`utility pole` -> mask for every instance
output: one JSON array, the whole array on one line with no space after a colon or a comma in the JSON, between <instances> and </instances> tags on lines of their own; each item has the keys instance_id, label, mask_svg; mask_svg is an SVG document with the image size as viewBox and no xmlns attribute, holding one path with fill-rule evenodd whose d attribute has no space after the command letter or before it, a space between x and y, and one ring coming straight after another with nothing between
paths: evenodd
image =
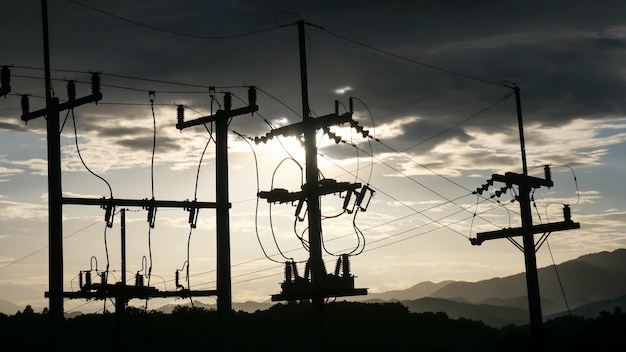
<instances>
[{"instance_id":1,"label":"utility pole","mask_svg":"<svg viewBox=\"0 0 626 352\"><path fill-rule=\"evenodd\" d=\"M304 125L304 135L306 168L305 172L306 186L303 191L307 201L308 226L310 259L309 264L311 272L311 284L315 293L316 287L326 275L326 271L322 256L321 227L321 216L318 185L319 176L317 156L316 130L312 123L313 118L310 114L308 95L308 78L306 63L306 49L304 21L300 20L298 24L300 72L301 80L302 114ZM317 328L315 341L321 352L325 347L325 324L324 297L316 294L312 298L314 324Z\"/></svg>"},{"instance_id":2,"label":"utility pole","mask_svg":"<svg viewBox=\"0 0 626 352\"><path fill-rule=\"evenodd\" d=\"M511 87L515 92L523 174L508 172L503 175L493 174L492 178L474 192L476 194L483 194L495 181L505 183L506 186L495 192L498 197L513 185L518 185L519 193L516 199L520 204L521 227L488 232L478 233L476 238L469 239L473 245L480 245L486 240L502 238L509 238L522 235L523 245L518 247L524 252L527 287L531 332L531 351L543 351L543 334L541 301L537 269L536 256L537 247L535 243L534 234L543 233L546 238L553 231L571 230L580 228L580 224L572 221L569 206L564 205L564 221L537 225L533 225L530 194L531 190L542 187L553 187L550 168L547 164L544 169L545 175L544 179L529 176L527 166L521 107L520 90L517 85Z\"/></svg>"},{"instance_id":3,"label":"utility pole","mask_svg":"<svg viewBox=\"0 0 626 352\"><path fill-rule=\"evenodd\" d=\"M98 73L93 73L91 79L91 94L80 98L75 97L76 89L73 81L68 81L68 102L60 103L58 98L54 97L47 98L46 108L31 112L29 110L29 100L27 95L22 95L21 100L22 114L21 118L25 123L34 118L45 116L47 120L48 179L48 187L49 199L48 203L49 221L49 300L50 318L55 321L63 320L63 288L62 209L63 201L62 192L59 111L70 110L78 106L101 100L102 96L100 89L100 78Z\"/></svg>"},{"instance_id":4,"label":"utility pole","mask_svg":"<svg viewBox=\"0 0 626 352\"><path fill-rule=\"evenodd\" d=\"M46 110L47 119L48 187L49 198L48 203L49 225L48 239L49 247L49 287L51 294L49 301L49 311L51 322L60 324L63 319L63 301L60 294L63 290L62 278L63 274L62 225L62 206L60 200L62 196L61 167L58 98L52 98L51 77L47 7L47 0L42 0L42 18L44 54Z\"/></svg>"},{"instance_id":5,"label":"utility pole","mask_svg":"<svg viewBox=\"0 0 626 352\"><path fill-rule=\"evenodd\" d=\"M87 103L96 102L102 98L100 91L100 83L98 74L92 74L92 94L83 98L75 99L75 85L68 86L68 102L61 104L58 98L52 96L48 27L47 0L42 0L42 18L45 82L46 108L33 112L29 111L28 96L23 95L21 100L22 108L22 119L25 123L34 118L45 116L47 121L48 186L48 228L49 258L49 315L51 323L54 329L60 329L63 319L63 282L62 193L59 112L79 106Z\"/></svg>"},{"instance_id":6,"label":"utility pole","mask_svg":"<svg viewBox=\"0 0 626 352\"><path fill-rule=\"evenodd\" d=\"M328 126L346 123L350 123L352 127L361 128L352 118L352 111L339 116L336 103L335 113L315 118L310 115L308 91L304 21L298 21L299 55L303 121L275 129L260 138L255 138L256 143L265 142L277 135L304 137L306 178L301 191L291 192L278 188L268 191L259 192L258 197L266 199L270 203L298 202L298 209L301 209L303 202L307 202L308 236L309 257L305 270L305 276L300 278L294 261L285 262L285 281L281 284L282 292L272 296L272 301L285 301L310 300L313 312L313 344L315 350L322 352L325 348L325 326L326 320L324 302L326 298L346 296L367 295L367 289L358 289L354 287L354 276L350 275L349 255L344 254L339 257L334 275L328 274L322 257L322 231L320 201L322 195L346 192L345 210L352 194L357 194L355 205L364 212L366 207L361 207L361 203L367 193L373 194L373 190L366 185L357 191L361 187L360 183L337 182L331 179L319 179L316 133L320 128L333 138L341 139L328 131ZM342 275L338 270L343 267Z\"/></svg>"},{"instance_id":7,"label":"utility pole","mask_svg":"<svg viewBox=\"0 0 626 352\"><path fill-rule=\"evenodd\" d=\"M216 210L217 222L217 307L221 330L220 335L220 350L229 351L232 338L232 300L231 277L230 244L229 211L231 205L229 201L228 162L228 128L229 120L233 117L254 112L258 110L256 103L256 90L253 86L248 89L248 106L232 110L232 98L230 93L226 93L224 97L224 109L218 111L213 115L203 117L190 121L184 121L184 109L183 105L178 105L178 121L176 128L180 130L190 127L215 122L216 130L216 200L217 206Z\"/></svg>"}]
</instances>

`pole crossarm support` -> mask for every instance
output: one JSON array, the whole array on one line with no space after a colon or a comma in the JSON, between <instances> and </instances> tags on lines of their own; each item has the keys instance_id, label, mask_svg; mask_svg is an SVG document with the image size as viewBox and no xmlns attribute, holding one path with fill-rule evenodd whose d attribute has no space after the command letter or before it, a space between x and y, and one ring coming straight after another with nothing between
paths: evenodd
<instances>
[{"instance_id":1,"label":"pole crossarm support","mask_svg":"<svg viewBox=\"0 0 626 352\"><path fill-rule=\"evenodd\" d=\"M306 192L303 190L307 189L307 183L302 186L303 191L290 192L281 188L276 188L269 191L262 191L258 193L258 198L267 199L267 203L283 203L299 201L305 199ZM336 193L347 192L345 191L352 192L361 187L361 183L339 182L333 179L323 179L318 182L318 196Z\"/></svg>"},{"instance_id":2,"label":"pole crossarm support","mask_svg":"<svg viewBox=\"0 0 626 352\"><path fill-rule=\"evenodd\" d=\"M217 110L215 114L202 117L189 121L184 121L184 105L178 105L177 114L177 120L176 128L182 131L183 129L216 121L255 112L260 108L256 104L256 88L252 85L248 90L248 106L235 109L231 109L232 101L231 93L226 93L224 97L224 109Z\"/></svg>"},{"instance_id":3,"label":"pole crossarm support","mask_svg":"<svg viewBox=\"0 0 626 352\"><path fill-rule=\"evenodd\" d=\"M544 179L517 173L507 172L503 175L497 174L493 174L491 178L484 184L473 192L473 194L481 194L489 189L496 182L501 182L506 184L506 187L502 188L498 191L495 192L498 197L513 185L517 185L521 188L527 189L545 187L551 188L554 185L551 176L550 165L545 165L544 168L545 177Z\"/></svg>"},{"instance_id":4,"label":"pole crossarm support","mask_svg":"<svg viewBox=\"0 0 626 352\"><path fill-rule=\"evenodd\" d=\"M524 176L526 175L511 172L507 172L503 175L495 174L492 175L492 180L502 182L506 184L526 185L531 188L539 188L543 186L546 187L552 187L553 183L551 179L544 179L536 177L530 176Z\"/></svg>"},{"instance_id":5,"label":"pole crossarm support","mask_svg":"<svg viewBox=\"0 0 626 352\"><path fill-rule=\"evenodd\" d=\"M111 205L116 206L123 206L147 208L151 206L166 208L183 208L187 209L192 208L217 208L217 203L213 202L183 201L160 200L144 199L135 199L95 198L86 198L64 197L62 199L62 204L71 205L96 205L104 208ZM228 207L231 207L230 202Z\"/></svg>"},{"instance_id":6,"label":"pole crossarm support","mask_svg":"<svg viewBox=\"0 0 626 352\"><path fill-rule=\"evenodd\" d=\"M90 95L79 98L75 98L75 89L73 81L68 82L68 102L60 103L56 106L56 111L58 112L71 109L85 104L96 103L104 98L100 90L100 78L98 73L92 73L91 86L92 94ZM26 124L29 120L50 114L49 107L31 112L29 111L28 96L26 95L22 95L22 114L21 118ZM55 99L59 98L52 98Z\"/></svg>"},{"instance_id":7,"label":"pole crossarm support","mask_svg":"<svg viewBox=\"0 0 626 352\"><path fill-rule=\"evenodd\" d=\"M258 105L252 105L250 106L244 107L232 110L218 110L215 114L198 118L194 120L188 121L181 121L180 119L176 125L177 129L181 130L185 128L191 127L208 123L216 121L218 119L224 119L236 116L254 112L258 111Z\"/></svg>"},{"instance_id":8,"label":"pole crossarm support","mask_svg":"<svg viewBox=\"0 0 626 352\"><path fill-rule=\"evenodd\" d=\"M208 297L217 295L217 290L193 290L185 289L174 291L160 291L154 287L146 286L139 286L123 285L119 284L108 284L104 285L98 284L93 284L91 289L72 292L63 292L62 295L64 298L75 299L94 299L101 300L113 297L117 299L122 299L126 300L135 298L136 299L166 298L173 297L183 298L196 297ZM45 297L49 297L49 292L45 292Z\"/></svg>"},{"instance_id":9,"label":"pole crossarm support","mask_svg":"<svg viewBox=\"0 0 626 352\"><path fill-rule=\"evenodd\" d=\"M481 245L484 241L488 240L506 238L525 235L523 234L528 233L532 234L553 232L567 230L580 229L580 223L571 221L566 221L551 223L535 225L528 229L520 227L516 228L507 228L500 230L478 233L475 238L470 239L472 245Z\"/></svg>"},{"instance_id":10,"label":"pole crossarm support","mask_svg":"<svg viewBox=\"0 0 626 352\"><path fill-rule=\"evenodd\" d=\"M308 288L304 288L304 289L285 292L284 289L282 293L271 295L271 302L284 301L298 301L318 298L322 299L329 298L347 297L354 296L360 296L367 295L368 292L368 288L352 288L344 289L333 287L326 290L312 290Z\"/></svg>"},{"instance_id":11,"label":"pole crossarm support","mask_svg":"<svg viewBox=\"0 0 626 352\"><path fill-rule=\"evenodd\" d=\"M275 136L283 135L284 136L298 136L308 131L316 130L335 125L351 122L352 120L352 112L348 112L341 115L335 113L315 118L307 119L303 121L274 129L266 134L265 136L253 138L257 145L261 142L265 143Z\"/></svg>"}]
</instances>

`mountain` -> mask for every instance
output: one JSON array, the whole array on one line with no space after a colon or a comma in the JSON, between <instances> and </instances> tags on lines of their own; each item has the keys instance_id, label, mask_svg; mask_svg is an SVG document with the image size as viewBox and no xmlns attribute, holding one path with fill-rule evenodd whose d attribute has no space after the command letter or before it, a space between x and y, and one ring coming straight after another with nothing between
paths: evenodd
<instances>
[{"instance_id":1,"label":"mountain","mask_svg":"<svg viewBox=\"0 0 626 352\"><path fill-rule=\"evenodd\" d=\"M401 301L402 304L407 307L409 311L413 313L436 312L445 312L450 318L455 319L464 318L482 322L493 327L499 328L511 324L525 324L529 322L528 310L520 308L499 306L484 304L475 304L438 298L427 297L409 301Z\"/></svg>"},{"instance_id":2,"label":"mountain","mask_svg":"<svg viewBox=\"0 0 626 352\"><path fill-rule=\"evenodd\" d=\"M0 299L0 313L2 313L8 315L12 315L21 310L23 308L21 308L14 304L8 301Z\"/></svg>"},{"instance_id":3,"label":"mountain","mask_svg":"<svg viewBox=\"0 0 626 352\"><path fill-rule=\"evenodd\" d=\"M542 307L544 314L551 314L566 310L565 300L563 296L563 291L570 307L576 307L593 302L605 299L611 299L626 294L626 249L620 249L612 252L604 252L587 255L563 263L557 266L557 270L553 267L549 267L538 269L539 284L542 301ZM497 278L475 282L452 282L433 293L431 297L450 299L461 297L469 302L478 304L485 303L519 307L527 306L526 295L526 282L525 275L521 273L503 278Z\"/></svg>"},{"instance_id":4,"label":"mountain","mask_svg":"<svg viewBox=\"0 0 626 352\"><path fill-rule=\"evenodd\" d=\"M357 300L369 302L399 301L414 313L430 312L445 312L450 318L458 318L462 317L482 321L490 326L499 327L508 324L520 324L528 322L528 305L525 273L520 273L510 276L473 282L456 281L430 282L422 282L407 289L370 294ZM626 311L626 249L619 249L612 252L603 252L586 255L557 265L538 269L539 284L541 297L542 311L546 319L567 314L568 305L573 314L591 318L595 318L602 310L612 312L615 306Z\"/></svg>"},{"instance_id":5,"label":"mountain","mask_svg":"<svg viewBox=\"0 0 626 352\"><path fill-rule=\"evenodd\" d=\"M587 318L591 318L595 319L599 316L602 311L612 313L617 309L621 309L622 313L626 311L626 295L612 299L602 300L581 306L571 310L571 314ZM548 319L552 319L560 316L564 316L570 314L566 311L554 314L548 317Z\"/></svg>"},{"instance_id":6,"label":"mountain","mask_svg":"<svg viewBox=\"0 0 626 352\"><path fill-rule=\"evenodd\" d=\"M436 283L428 281L419 283L407 289L388 291L380 293L371 293L366 296L356 296L354 300L369 302L373 302L381 300L384 301L397 301L412 300L424 297L427 297L454 281L444 281Z\"/></svg>"}]
</instances>

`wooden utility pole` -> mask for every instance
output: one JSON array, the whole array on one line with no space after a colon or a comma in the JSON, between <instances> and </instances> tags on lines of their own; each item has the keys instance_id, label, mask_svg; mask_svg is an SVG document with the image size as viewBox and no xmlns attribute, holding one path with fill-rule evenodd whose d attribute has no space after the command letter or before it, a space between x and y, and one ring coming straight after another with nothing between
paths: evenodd
<instances>
[{"instance_id":1,"label":"wooden utility pole","mask_svg":"<svg viewBox=\"0 0 626 352\"><path fill-rule=\"evenodd\" d=\"M564 206L564 221L546 224L533 225L530 193L533 188L553 187L549 165L545 166L545 179L529 176L526 155L521 106L520 91L519 87L515 85L511 87L515 92L523 174L508 172L503 175L494 174L482 188L478 188L475 193L481 194L489 188L495 181L504 183L509 187L517 184L519 188L519 195L515 198L520 204L521 227L488 232L478 233L476 238L469 239L473 245L479 245L486 240L522 236L523 244L522 249L524 254L531 333L531 351L543 351L543 334L541 300L537 268L534 234L541 233L548 234L554 231L570 230L580 228L580 224L572 221L568 205Z\"/></svg>"},{"instance_id":2,"label":"wooden utility pole","mask_svg":"<svg viewBox=\"0 0 626 352\"><path fill-rule=\"evenodd\" d=\"M62 238L62 206L61 201L62 193L60 143L58 99L52 97L51 77L47 7L47 0L42 0L42 13L44 56L45 82L47 129L48 177L48 191L49 197L48 202L49 224L49 287L51 295L49 301L49 312L51 320L57 322L63 320L63 300L61 294L63 290L63 261Z\"/></svg>"},{"instance_id":3,"label":"wooden utility pole","mask_svg":"<svg viewBox=\"0 0 626 352\"><path fill-rule=\"evenodd\" d=\"M340 116L336 110L335 113L315 118L310 115L308 96L308 89L306 59L305 21L298 21L299 55L303 121L275 129L263 137L254 139L256 143L265 142L277 135L304 137L306 169L305 171L306 181L301 191L289 192L283 189L275 189L265 192L259 192L258 196L272 203L298 202L301 204L306 201L307 207L309 257L304 277L300 277L296 269L296 263L292 261L285 262L285 280L282 284L282 293L271 296L273 301L287 301L310 300L312 306L313 334L313 342L314 350L322 352L325 348L325 298L361 295L367 294L367 289L354 289L354 277L350 274L349 255L345 254L339 257L337 268L343 267L342 275L336 270L334 275L327 273L322 256L322 231L320 201L322 195L347 192L346 203L352 193L357 194L359 208L366 192L374 192L366 185L360 191L356 191L362 185L358 183L338 182L331 179L320 180L317 159L317 131L326 129L330 126L345 123L358 126L352 119L352 110Z\"/></svg>"},{"instance_id":4,"label":"wooden utility pole","mask_svg":"<svg viewBox=\"0 0 626 352\"><path fill-rule=\"evenodd\" d=\"M226 93L224 99L224 109L218 111L213 115L203 117L190 121L184 121L184 112L182 104L178 108L178 121L176 128L180 130L190 127L215 122L216 130L216 181L217 251L217 307L220 324L220 349L226 351L230 349L232 338L232 300L231 277L230 244L229 211L231 205L229 201L228 150L228 121L233 117L254 112L258 110L256 103L256 91L254 87L250 87L248 93L249 102L248 106L232 110L231 93Z\"/></svg>"},{"instance_id":5,"label":"wooden utility pole","mask_svg":"<svg viewBox=\"0 0 626 352\"><path fill-rule=\"evenodd\" d=\"M49 316L52 326L59 330L63 320L63 256L62 201L61 163L59 111L66 110L88 103L96 102L102 98L98 74L92 74L92 94L78 99L74 97L75 91L74 86L68 90L69 96L67 102L61 104L58 98L52 96L51 75L49 45L47 0L41 0L42 16L45 83L46 107L30 113L27 94L22 96L22 119L25 123L34 118L45 116L47 121L48 192L48 218L49 290Z\"/></svg>"},{"instance_id":6,"label":"wooden utility pole","mask_svg":"<svg viewBox=\"0 0 626 352\"><path fill-rule=\"evenodd\" d=\"M311 285L315 294L317 286L326 278L326 271L322 256L322 250L321 233L322 229L321 222L320 197L318 185L319 173L317 159L317 152L316 129L312 120L314 119L310 114L308 95L308 79L306 61L306 47L304 21L298 21L299 53L301 84L302 110L306 165L305 170L306 187L303 191L307 202L309 253L309 265L311 272ZM313 315L313 322L316 330L315 343L320 351L324 351L325 331L325 324L324 299L322 295L316 294L312 297Z\"/></svg>"}]
</instances>

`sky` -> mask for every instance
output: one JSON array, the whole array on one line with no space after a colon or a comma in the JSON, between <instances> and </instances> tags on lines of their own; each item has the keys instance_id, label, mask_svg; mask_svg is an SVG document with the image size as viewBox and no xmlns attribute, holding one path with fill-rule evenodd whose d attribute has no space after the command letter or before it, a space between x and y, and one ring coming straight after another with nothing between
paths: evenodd
<instances>
[{"instance_id":1,"label":"sky","mask_svg":"<svg viewBox=\"0 0 626 352\"><path fill-rule=\"evenodd\" d=\"M48 4L50 59L54 95L65 102L67 80L75 80L78 97L89 95L91 73L100 73L103 100L61 112L62 189L65 197L143 199L215 201L215 147L210 134L212 125L176 130L176 106L184 104L186 120L207 116L223 106L226 91L232 94L233 109L248 105L247 87L256 86L258 112L235 117L229 122L229 188L233 301L266 301L280 290L284 260L306 261L308 254L299 237L307 238L306 223L295 220L295 204L269 204L256 193L276 188L299 191L305 162L303 147L296 137L280 137L257 145L251 139L303 119L297 21L306 20L305 33L309 105L314 118L334 113L336 100L340 115L353 108L352 118L371 133L367 139L345 124L329 128L344 140L336 144L320 131L318 135L318 165L322 177L370 186L375 192L365 211L343 213L341 194L322 196L324 259L332 272L336 255L349 252L356 287L376 292L407 288L419 282L453 280L476 281L524 272L524 254L510 241L499 238L473 247L469 240L481 232L520 226L519 203L514 201L515 190L491 198L499 183L481 195L472 193L494 174L523 171L514 85L519 87L529 174L544 178L543 165L551 165L554 186L533 191L533 224L563 221L562 206L569 205L581 229L552 233L536 253L539 268L588 254L626 247L625 169L626 133L625 79L626 37L625 2L599 1L572 4L568 1L294 1L128 1L50 0ZM28 94L31 112L45 107L41 2L6 0L0 15L0 66L10 67L12 92L0 99L0 298L20 305L47 306L44 292L48 290L46 120L21 121L20 95ZM196 229L190 229L186 210L158 208L153 230L149 228L146 209L129 207L126 214L128 279L151 268L150 284L160 290L175 290L174 272L189 269L189 280L181 283L196 290L215 288L215 211L201 209ZM112 228L105 228L104 210L96 206L63 206L64 291L77 291L79 271L110 272L109 280L121 280L120 219L117 214ZM101 311L103 303L67 300L64 310ZM214 297L199 300L214 304Z\"/></svg>"}]
</instances>

